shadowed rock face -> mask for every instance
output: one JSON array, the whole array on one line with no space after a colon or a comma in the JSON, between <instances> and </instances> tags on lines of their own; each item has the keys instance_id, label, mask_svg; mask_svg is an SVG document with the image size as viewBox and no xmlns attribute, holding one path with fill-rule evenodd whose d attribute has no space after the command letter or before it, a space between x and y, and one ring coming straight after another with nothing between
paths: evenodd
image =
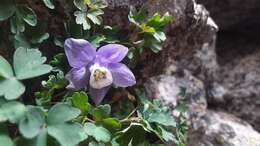
<instances>
[{"instance_id":1,"label":"shadowed rock face","mask_svg":"<svg viewBox=\"0 0 260 146\"><path fill-rule=\"evenodd\" d=\"M260 1L258 0L247 0L246 2L243 0L198 0L198 3L200 3L204 4L207 9L209 10L211 15L219 26L221 30L239 29L241 26L245 27L249 25L255 24L260 24Z\"/></svg>"}]
</instances>

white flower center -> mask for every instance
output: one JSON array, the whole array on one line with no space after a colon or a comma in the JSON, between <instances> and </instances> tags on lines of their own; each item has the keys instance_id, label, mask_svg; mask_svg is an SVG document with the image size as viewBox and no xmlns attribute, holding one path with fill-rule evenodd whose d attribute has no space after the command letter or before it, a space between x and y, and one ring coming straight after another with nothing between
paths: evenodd
<instances>
[{"instance_id":1,"label":"white flower center","mask_svg":"<svg viewBox=\"0 0 260 146\"><path fill-rule=\"evenodd\" d=\"M89 83L92 88L99 89L106 87L112 84L113 82L112 74L111 73L107 68L103 67L98 64L95 64L91 66L90 69L91 74Z\"/></svg>"}]
</instances>

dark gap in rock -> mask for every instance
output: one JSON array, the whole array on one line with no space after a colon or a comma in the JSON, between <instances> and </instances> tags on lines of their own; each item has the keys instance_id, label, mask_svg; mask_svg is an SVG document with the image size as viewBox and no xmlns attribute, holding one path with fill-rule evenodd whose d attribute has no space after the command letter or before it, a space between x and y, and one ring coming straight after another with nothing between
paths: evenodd
<instances>
[{"instance_id":1,"label":"dark gap in rock","mask_svg":"<svg viewBox=\"0 0 260 146\"><path fill-rule=\"evenodd\" d=\"M244 29L237 29L225 31L220 31L218 34L217 46L217 50L218 62L222 65L228 63L237 57L242 58L248 56L246 55L251 55L256 52L260 50L260 30L259 28L260 24L258 25L250 26L244 26Z\"/></svg>"}]
</instances>

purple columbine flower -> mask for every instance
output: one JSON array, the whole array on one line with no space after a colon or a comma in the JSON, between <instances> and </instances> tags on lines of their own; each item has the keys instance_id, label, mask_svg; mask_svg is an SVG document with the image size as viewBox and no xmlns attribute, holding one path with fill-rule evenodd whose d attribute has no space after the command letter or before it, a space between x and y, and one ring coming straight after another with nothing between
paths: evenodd
<instances>
[{"instance_id":1,"label":"purple columbine flower","mask_svg":"<svg viewBox=\"0 0 260 146\"><path fill-rule=\"evenodd\" d=\"M135 77L126 65L120 63L128 53L128 48L122 45L116 44L109 44L102 47L97 50L87 41L82 39L78 39L68 38L65 42L65 52L68 59L69 63L72 68L66 76L70 83L67 88L76 90L83 89L88 89L91 96L95 104L100 104L112 84L119 87L125 87L132 86L137 83Z\"/></svg>"}]
</instances>

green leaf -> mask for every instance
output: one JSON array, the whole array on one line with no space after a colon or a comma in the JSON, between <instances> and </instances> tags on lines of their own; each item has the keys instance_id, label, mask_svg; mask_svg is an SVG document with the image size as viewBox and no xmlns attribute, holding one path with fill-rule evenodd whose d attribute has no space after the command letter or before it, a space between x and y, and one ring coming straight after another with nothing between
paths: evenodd
<instances>
[{"instance_id":1,"label":"green leaf","mask_svg":"<svg viewBox=\"0 0 260 146\"><path fill-rule=\"evenodd\" d=\"M124 145L125 146L129 144L130 143L135 146L138 145L143 144L143 143L145 140L145 133L149 132L142 124L138 123L131 123L130 126L119 132L120 134L120 136L117 141L120 143L120 146L122 145L122 146Z\"/></svg>"},{"instance_id":2,"label":"green leaf","mask_svg":"<svg viewBox=\"0 0 260 146\"><path fill-rule=\"evenodd\" d=\"M176 123L171 113L165 113L158 111L151 113L148 119L149 122L155 122L162 125L167 126L172 126L176 127Z\"/></svg>"},{"instance_id":3,"label":"green leaf","mask_svg":"<svg viewBox=\"0 0 260 146\"><path fill-rule=\"evenodd\" d=\"M89 31L88 33L88 31L84 31L82 25L80 24L78 24L72 20L70 20L65 24L65 28L68 35L75 38L88 38Z\"/></svg>"},{"instance_id":4,"label":"green leaf","mask_svg":"<svg viewBox=\"0 0 260 146\"><path fill-rule=\"evenodd\" d=\"M135 7L131 6L130 9L130 11L128 17L129 21L137 25L141 25L139 24L142 23L145 19L147 16L147 10L143 8L141 8L138 12Z\"/></svg>"},{"instance_id":5,"label":"green leaf","mask_svg":"<svg viewBox=\"0 0 260 146\"><path fill-rule=\"evenodd\" d=\"M67 84L67 81L64 76L63 72L59 71L56 75L50 75L48 80L46 81L42 81L42 83L43 89L40 91L35 93L36 99L37 104L43 106L48 106L50 102L52 97L56 90L64 88Z\"/></svg>"},{"instance_id":6,"label":"green leaf","mask_svg":"<svg viewBox=\"0 0 260 146\"><path fill-rule=\"evenodd\" d=\"M88 101L88 97L86 93L84 92L75 92L72 96L72 102L75 107L79 109L84 113L88 112L90 110L91 106Z\"/></svg>"},{"instance_id":7,"label":"green leaf","mask_svg":"<svg viewBox=\"0 0 260 146\"><path fill-rule=\"evenodd\" d=\"M88 13L87 16L94 24L100 25L102 21L101 17L96 16L90 13Z\"/></svg>"},{"instance_id":8,"label":"green leaf","mask_svg":"<svg viewBox=\"0 0 260 146\"><path fill-rule=\"evenodd\" d=\"M40 22L37 26L33 27L28 27L27 25L26 30L23 34L27 39L28 42L35 46L38 45L49 38L49 34L46 32L47 26L47 24L43 22L41 24Z\"/></svg>"},{"instance_id":9,"label":"green leaf","mask_svg":"<svg viewBox=\"0 0 260 146\"><path fill-rule=\"evenodd\" d=\"M14 146L14 144L9 136L5 135L0 135L0 141L1 145L6 146Z\"/></svg>"},{"instance_id":10,"label":"green leaf","mask_svg":"<svg viewBox=\"0 0 260 146\"><path fill-rule=\"evenodd\" d=\"M149 26L145 24L142 24L140 27L142 31L142 32L151 33L155 33L156 31L154 28Z\"/></svg>"},{"instance_id":11,"label":"green leaf","mask_svg":"<svg viewBox=\"0 0 260 146\"><path fill-rule=\"evenodd\" d=\"M150 18L149 19L147 22L147 25L153 27L157 30L161 28L163 26L167 24L172 20L172 16L170 16L168 12L164 14L165 15L161 17L160 14L157 13L155 14Z\"/></svg>"},{"instance_id":12,"label":"green leaf","mask_svg":"<svg viewBox=\"0 0 260 146\"><path fill-rule=\"evenodd\" d=\"M99 16L105 13L101 10L94 10L96 11L92 11L87 13L87 17L95 24L100 25L102 21L102 18Z\"/></svg>"},{"instance_id":13,"label":"green leaf","mask_svg":"<svg viewBox=\"0 0 260 146\"><path fill-rule=\"evenodd\" d=\"M50 9L54 9L55 7L53 3L53 0L43 0L44 3L46 7L48 7Z\"/></svg>"},{"instance_id":14,"label":"green leaf","mask_svg":"<svg viewBox=\"0 0 260 146\"><path fill-rule=\"evenodd\" d=\"M89 136L91 136L95 138L98 142L109 142L111 138L111 134L108 130L103 127L99 126L94 125L96 124L90 123L86 123L84 126L85 133Z\"/></svg>"},{"instance_id":15,"label":"green leaf","mask_svg":"<svg viewBox=\"0 0 260 146\"><path fill-rule=\"evenodd\" d=\"M12 17L10 21L11 25L11 32L15 34L19 33L20 32L24 32L25 30L25 24L22 18L19 17L15 15L15 16Z\"/></svg>"},{"instance_id":16,"label":"green leaf","mask_svg":"<svg viewBox=\"0 0 260 146\"><path fill-rule=\"evenodd\" d=\"M107 104L105 105L101 105L97 107L94 109L93 110L91 113L93 117L95 120L96 121L101 121L103 119L108 117L111 111L111 106Z\"/></svg>"},{"instance_id":17,"label":"green leaf","mask_svg":"<svg viewBox=\"0 0 260 146\"><path fill-rule=\"evenodd\" d=\"M168 142L173 141L175 140L175 136L170 132L166 131L165 129L160 126L158 126L158 127L160 131L161 136L164 140Z\"/></svg>"},{"instance_id":18,"label":"green leaf","mask_svg":"<svg viewBox=\"0 0 260 146\"><path fill-rule=\"evenodd\" d=\"M88 8L89 6L91 10L103 9L103 8L107 7L108 4L107 4L106 0L84 0L84 3L88 5Z\"/></svg>"},{"instance_id":19,"label":"green leaf","mask_svg":"<svg viewBox=\"0 0 260 146\"><path fill-rule=\"evenodd\" d=\"M155 53L157 53L162 50L162 48L161 44L156 42L152 42L151 45L151 50Z\"/></svg>"},{"instance_id":20,"label":"green leaf","mask_svg":"<svg viewBox=\"0 0 260 146\"><path fill-rule=\"evenodd\" d=\"M19 48L15 51L14 58L14 68L17 79L21 80L35 77L48 73L52 70L52 67L43 63L46 61L46 57L42 57L42 55L40 51L36 49L29 49L23 48Z\"/></svg>"},{"instance_id":21,"label":"green leaf","mask_svg":"<svg viewBox=\"0 0 260 146\"><path fill-rule=\"evenodd\" d=\"M64 124L49 125L48 128L48 134L55 138L61 145L62 146L74 146L78 144L82 141L88 138L84 131L84 128L79 124L73 123L75 124L66 123L62 123Z\"/></svg>"},{"instance_id":22,"label":"green leaf","mask_svg":"<svg viewBox=\"0 0 260 146\"><path fill-rule=\"evenodd\" d=\"M16 99L22 95L25 91L25 86L20 82L14 78L12 78L8 79L0 80L0 96L4 96L7 100L12 100Z\"/></svg>"},{"instance_id":23,"label":"green leaf","mask_svg":"<svg viewBox=\"0 0 260 146\"><path fill-rule=\"evenodd\" d=\"M97 48L101 45L99 44L107 39L106 38L104 35L100 34L96 34L96 35L90 38L91 42L91 44L94 45L92 46Z\"/></svg>"},{"instance_id":24,"label":"green leaf","mask_svg":"<svg viewBox=\"0 0 260 146\"><path fill-rule=\"evenodd\" d=\"M54 37L54 44L59 47L63 48L64 46L64 40L61 36L58 36Z\"/></svg>"},{"instance_id":25,"label":"green leaf","mask_svg":"<svg viewBox=\"0 0 260 146\"><path fill-rule=\"evenodd\" d=\"M104 146L106 145L102 143L98 143L93 141L91 142L90 142L88 146Z\"/></svg>"},{"instance_id":26,"label":"green leaf","mask_svg":"<svg viewBox=\"0 0 260 146\"><path fill-rule=\"evenodd\" d=\"M160 101L159 100L155 100L152 102L151 102L144 97L139 96L144 99L142 99L143 104L142 107L143 110L142 111L138 111L138 115L141 119L142 118L150 123L156 123L165 126L171 126L176 127L176 123L174 118L172 114L170 109L167 107L162 105Z\"/></svg>"},{"instance_id":27,"label":"green leaf","mask_svg":"<svg viewBox=\"0 0 260 146\"><path fill-rule=\"evenodd\" d=\"M14 40L15 42L14 41L15 48L23 47L26 48L30 48L31 47L30 43L27 39L25 35L23 33L19 33L14 36Z\"/></svg>"},{"instance_id":28,"label":"green leaf","mask_svg":"<svg viewBox=\"0 0 260 146\"><path fill-rule=\"evenodd\" d=\"M73 146L88 138L84 131L83 127L80 124L76 123L66 123L76 118L80 114L80 110L74 108L67 104L60 103L51 108L48 115L47 120L48 125L47 130L48 128L48 134L55 138L62 146Z\"/></svg>"},{"instance_id":29,"label":"green leaf","mask_svg":"<svg viewBox=\"0 0 260 146\"><path fill-rule=\"evenodd\" d=\"M31 39L31 42L35 44L39 43L40 44L41 43L49 38L49 33L45 32L39 32L38 34Z\"/></svg>"},{"instance_id":30,"label":"green leaf","mask_svg":"<svg viewBox=\"0 0 260 146\"><path fill-rule=\"evenodd\" d=\"M1 0L0 9L0 21L6 20L7 19L12 16L15 12L15 5L14 0Z\"/></svg>"},{"instance_id":31,"label":"green leaf","mask_svg":"<svg viewBox=\"0 0 260 146\"><path fill-rule=\"evenodd\" d=\"M160 31L156 31L158 32L153 33L154 39L155 37L157 41L160 42L165 41L166 40L166 36L164 32Z\"/></svg>"},{"instance_id":32,"label":"green leaf","mask_svg":"<svg viewBox=\"0 0 260 146\"><path fill-rule=\"evenodd\" d=\"M87 14L85 12L79 11L75 11L74 14L75 17L76 15L76 23L82 25L84 30L89 30L91 27L87 19Z\"/></svg>"},{"instance_id":33,"label":"green leaf","mask_svg":"<svg viewBox=\"0 0 260 146\"><path fill-rule=\"evenodd\" d=\"M119 120L114 118L107 118L102 120L102 124L107 128L112 130L116 130L121 129L121 125L122 126Z\"/></svg>"},{"instance_id":34,"label":"green leaf","mask_svg":"<svg viewBox=\"0 0 260 146\"><path fill-rule=\"evenodd\" d=\"M20 137L15 140L16 145L19 146L48 146L49 144L47 133L47 129L43 129L39 134L38 136L32 139L27 139ZM57 145L53 145L53 144L50 146L55 146Z\"/></svg>"},{"instance_id":35,"label":"green leaf","mask_svg":"<svg viewBox=\"0 0 260 146\"><path fill-rule=\"evenodd\" d=\"M18 16L22 17L24 21L28 24L32 26L36 26L37 24L37 17L35 13L32 9L27 6L18 6L17 9Z\"/></svg>"},{"instance_id":36,"label":"green leaf","mask_svg":"<svg viewBox=\"0 0 260 146\"><path fill-rule=\"evenodd\" d=\"M9 61L6 61L1 55L0 58L0 77L3 76L1 77L8 78L13 76L13 71L11 65L7 62Z\"/></svg>"},{"instance_id":37,"label":"green leaf","mask_svg":"<svg viewBox=\"0 0 260 146\"><path fill-rule=\"evenodd\" d=\"M4 117L12 123L17 123L23 118L24 118L25 115L27 111L26 107L21 103L19 102L14 101L10 102L3 104L1 108L0 109L1 112Z\"/></svg>"},{"instance_id":38,"label":"green leaf","mask_svg":"<svg viewBox=\"0 0 260 146\"><path fill-rule=\"evenodd\" d=\"M47 121L48 124L51 125L58 124L73 120L74 119L80 115L80 110L71 106L67 104L59 103L61 104L57 104L51 108L48 114Z\"/></svg>"},{"instance_id":39,"label":"green leaf","mask_svg":"<svg viewBox=\"0 0 260 146\"><path fill-rule=\"evenodd\" d=\"M63 72L58 72L55 77L55 75L50 75L48 80L46 81L42 81L42 86L47 89L50 89L51 90L64 88L67 84L67 81L64 76Z\"/></svg>"},{"instance_id":40,"label":"green leaf","mask_svg":"<svg viewBox=\"0 0 260 146\"><path fill-rule=\"evenodd\" d=\"M19 129L23 137L31 139L32 138L38 135L42 129L45 122L44 113L40 108L34 107L29 107L29 109L24 118L24 119L21 120L19 124Z\"/></svg>"},{"instance_id":41,"label":"green leaf","mask_svg":"<svg viewBox=\"0 0 260 146\"><path fill-rule=\"evenodd\" d=\"M84 0L75 0L73 1L75 6L80 10L83 11L87 11L88 10L86 4L85 5Z\"/></svg>"}]
</instances>

